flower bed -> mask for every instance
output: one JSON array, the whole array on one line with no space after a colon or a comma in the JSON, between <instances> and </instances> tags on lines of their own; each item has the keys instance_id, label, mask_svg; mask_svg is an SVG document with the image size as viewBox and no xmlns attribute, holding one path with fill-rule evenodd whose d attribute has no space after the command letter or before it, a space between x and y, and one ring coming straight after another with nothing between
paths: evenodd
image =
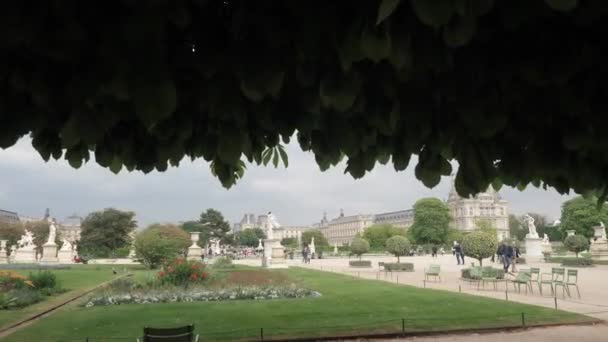
<instances>
[{"instance_id":1,"label":"flower bed","mask_svg":"<svg viewBox=\"0 0 608 342\"><path fill-rule=\"evenodd\" d=\"M121 294L116 294L106 293L91 297L84 305L85 307L130 304L168 303L177 302L222 301L233 300L265 300L283 298L294 298L317 297L322 296L318 292L294 286L265 286L261 287L253 286L248 287L239 287L219 289L194 288L188 289L177 288L147 291L133 291Z\"/></svg>"},{"instance_id":2,"label":"flower bed","mask_svg":"<svg viewBox=\"0 0 608 342\"><path fill-rule=\"evenodd\" d=\"M483 278L487 278L504 279L505 272L501 269L495 268L488 266L481 268L481 274ZM476 276L471 275L471 268L466 268L461 270L461 277L464 279L479 280L480 278ZM475 268L479 268L478 266Z\"/></svg>"},{"instance_id":3,"label":"flower bed","mask_svg":"<svg viewBox=\"0 0 608 342\"><path fill-rule=\"evenodd\" d=\"M54 274L48 271L40 271L36 273L30 273L28 277L12 271L0 271L0 310L3 310L24 307L38 302L44 299L45 296L49 296L64 291L59 287Z\"/></svg>"},{"instance_id":4,"label":"flower bed","mask_svg":"<svg viewBox=\"0 0 608 342\"><path fill-rule=\"evenodd\" d=\"M209 276L205 269L205 264L196 261L192 261L181 258L178 258L171 261L166 265L164 270L158 272L157 276L161 283L168 283L177 286L187 286L204 282Z\"/></svg>"}]
</instances>

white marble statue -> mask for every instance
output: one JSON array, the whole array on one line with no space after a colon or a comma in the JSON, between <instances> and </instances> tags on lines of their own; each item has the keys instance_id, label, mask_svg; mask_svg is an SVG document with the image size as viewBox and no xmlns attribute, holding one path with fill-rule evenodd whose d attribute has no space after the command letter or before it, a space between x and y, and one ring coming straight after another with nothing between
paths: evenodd
<instances>
[{"instance_id":1,"label":"white marble statue","mask_svg":"<svg viewBox=\"0 0 608 342\"><path fill-rule=\"evenodd\" d=\"M54 245L55 243L57 229L55 225L55 220L53 219L48 219L49 223L49 233L48 238L46 244L50 245Z\"/></svg>"},{"instance_id":2,"label":"white marble statue","mask_svg":"<svg viewBox=\"0 0 608 342\"><path fill-rule=\"evenodd\" d=\"M72 245L70 241L69 241L65 238L62 239L63 243L60 249L60 251L72 251Z\"/></svg>"},{"instance_id":3,"label":"white marble statue","mask_svg":"<svg viewBox=\"0 0 608 342\"><path fill-rule=\"evenodd\" d=\"M266 230L267 228L267 239L271 240L274 239L274 235L273 230L274 228L278 228L281 226L280 225L277 221L275 216L269 211L267 215Z\"/></svg>"},{"instance_id":4,"label":"white marble statue","mask_svg":"<svg viewBox=\"0 0 608 342\"><path fill-rule=\"evenodd\" d=\"M18 249L27 250L34 250L35 246L33 240L34 239L33 234L29 230L25 229L24 235L22 235L21 239L17 241L17 243Z\"/></svg>"},{"instance_id":5,"label":"white marble statue","mask_svg":"<svg viewBox=\"0 0 608 342\"><path fill-rule=\"evenodd\" d=\"M539 238L534 222L535 222L534 218L532 217L528 214L526 214L524 218L524 219L527 224L529 232L527 235L527 237L534 238Z\"/></svg>"},{"instance_id":6,"label":"white marble statue","mask_svg":"<svg viewBox=\"0 0 608 342\"><path fill-rule=\"evenodd\" d=\"M549 244L550 242L548 237L547 234L543 234L543 243L545 244Z\"/></svg>"}]
</instances>

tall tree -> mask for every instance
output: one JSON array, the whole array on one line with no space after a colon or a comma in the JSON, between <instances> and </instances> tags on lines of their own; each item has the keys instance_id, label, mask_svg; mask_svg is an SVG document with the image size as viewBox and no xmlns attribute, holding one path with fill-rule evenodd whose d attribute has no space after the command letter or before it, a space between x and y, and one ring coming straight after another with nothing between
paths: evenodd
<instances>
[{"instance_id":1,"label":"tall tree","mask_svg":"<svg viewBox=\"0 0 608 342\"><path fill-rule=\"evenodd\" d=\"M315 245L320 247L329 246L329 244L326 238L320 230L316 229L313 229L305 231L302 234L302 242L305 244L310 244L311 242L312 237L314 237Z\"/></svg>"},{"instance_id":2,"label":"tall tree","mask_svg":"<svg viewBox=\"0 0 608 342\"><path fill-rule=\"evenodd\" d=\"M81 237L78 246L80 255L94 257L108 257L114 251L120 248L128 246L131 242L130 233L133 232L137 225L134 212L121 211L113 208L110 208L90 213L84 220L82 224Z\"/></svg>"},{"instance_id":3,"label":"tall tree","mask_svg":"<svg viewBox=\"0 0 608 342\"><path fill-rule=\"evenodd\" d=\"M594 231L592 227L597 226L602 222L608 225L608 205L603 204L598 208L597 199L593 197L585 198L580 196L562 203L562 209L560 229L561 229L564 237L567 230L575 230L578 235L582 235L588 238L593 237Z\"/></svg>"},{"instance_id":4,"label":"tall tree","mask_svg":"<svg viewBox=\"0 0 608 342\"><path fill-rule=\"evenodd\" d=\"M0 239L8 240L7 246L11 246L16 244L16 243L24 233L24 229L23 224L19 223L12 223L0 221Z\"/></svg>"},{"instance_id":5,"label":"tall tree","mask_svg":"<svg viewBox=\"0 0 608 342\"><path fill-rule=\"evenodd\" d=\"M221 212L215 209L209 208L205 212L201 213L199 221L200 225L197 227L200 228L202 242L205 243L213 238L222 240L230 230L230 225L224 218Z\"/></svg>"},{"instance_id":6,"label":"tall tree","mask_svg":"<svg viewBox=\"0 0 608 342\"><path fill-rule=\"evenodd\" d=\"M258 228L253 228L249 229L245 229L236 233L235 234L235 239L237 243L242 246L257 247L259 243L259 239L265 239L266 235L262 229Z\"/></svg>"},{"instance_id":7,"label":"tall tree","mask_svg":"<svg viewBox=\"0 0 608 342\"><path fill-rule=\"evenodd\" d=\"M164 262L170 259L184 254L186 249L190 244L190 239L189 234L180 227L175 225L153 224L148 227L136 235L135 244L136 257L144 264L151 268L156 268Z\"/></svg>"},{"instance_id":8,"label":"tall tree","mask_svg":"<svg viewBox=\"0 0 608 342\"><path fill-rule=\"evenodd\" d=\"M368 241L372 250L385 249L387 240L394 236L406 236L406 229L400 228L395 227L389 224L384 224L382 225L374 225L367 228L363 231L362 237Z\"/></svg>"},{"instance_id":9,"label":"tall tree","mask_svg":"<svg viewBox=\"0 0 608 342\"><path fill-rule=\"evenodd\" d=\"M410 237L418 244L443 244L447 242L450 218L449 209L445 203L439 199L435 198L424 198L417 201L414 205L414 222L408 232Z\"/></svg>"},{"instance_id":10,"label":"tall tree","mask_svg":"<svg viewBox=\"0 0 608 342\"><path fill-rule=\"evenodd\" d=\"M508 221L509 219L509 231L510 237L516 239L520 241L524 239L526 234L527 234L527 229L523 228L521 217L519 217L513 214L509 214Z\"/></svg>"}]
</instances>

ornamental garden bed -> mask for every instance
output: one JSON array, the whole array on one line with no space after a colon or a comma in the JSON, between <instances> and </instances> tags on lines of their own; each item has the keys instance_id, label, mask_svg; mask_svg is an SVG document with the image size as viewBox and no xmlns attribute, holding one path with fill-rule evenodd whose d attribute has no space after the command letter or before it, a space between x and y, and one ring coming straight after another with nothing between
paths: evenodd
<instances>
[{"instance_id":1,"label":"ornamental garden bed","mask_svg":"<svg viewBox=\"0 0 608 342\"><path fill-rule=\"evenodd\" d=\"M350 267L363 268L371 268L372 266L372 265L371 261L367 260L353 260L348 262Z\"/></svg>"},{"instance_id":2,"label":"ornamental garden bed","mask_svg":"<svg viewBox=\"0 0 608 342\"><path fill-rule=\"evenodd\" d=\"M45 270L31 273L27 277L21 274L13 271L0 271L0 310L16 309L26 307L41 301L50 296L65 292L59 284L54 273Z\"/></svg>"},{"instance_id":3,"label":"ornamental garden bed","mask_svg":"<svg viewBox=\"0 0 608 342\"><path fill-rule=\"evenodd\" d=\"M594 262L591 258L583 257L566 257L561 259L561 264L562 266L575 267L589 267L593 266Z\"/></svg>"},{"instance_id":4,"label":"ornamental garden bed","mask_svg":"<svg viewBox=\"0 0 608 342\"><path fill-rule=\"evenodd\" d=\"M480 277L487 278L504 279L505 274L504 270L496 268L490 266L481 267L481 277L471 274L471 270L474 268L466 268L461 270L461 278L469 280L478 280L482 278ZM479 269L479 266L476 266L475 269Z\"/></svg>"},{"instance_id":5,"label":"ornamental garden bed","mask_svg":"<svg viewBox=\"0 0 608 342\"><path fill-rule=\"evenodd\" d=\"M413 272L414 270L414 264L412 263L384 263L384 267L386 271L395 272Z\"/></svg>"}]
</instances>

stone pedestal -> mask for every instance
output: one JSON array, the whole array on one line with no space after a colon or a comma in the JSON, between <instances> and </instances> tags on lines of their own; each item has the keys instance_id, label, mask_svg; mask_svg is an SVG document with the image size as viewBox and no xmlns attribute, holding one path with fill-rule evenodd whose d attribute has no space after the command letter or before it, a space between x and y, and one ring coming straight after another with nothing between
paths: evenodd
<instances>
[{"instance_id":1,"label":"stone pedestal","mask_svg":"<svg viewBox=\"0 0 608 342\"><path fill-rule=\"evenodd\" d=\"M58 253L58 262L62 264L68 264L73 263L74 257L73 252L70 250L59 250Z\"/></svg>"},{"instance_id":2,"label":"stone pedestal","mask_svg":"<svg viewBox=\"0 0 608 342\"><path fill-rule=\"evenodd\" d=\"M262 267L269 268L288 268L285 258L284 251L284 247L280 244L280 240L276 239L268 239L264 241L264 254L262 258Z\"/></svg>"},{"instance_id":3,"label":"stone pedestal","mask_svg":"<svg viewBox=\"0 0 608 342\"><path fill-rule=\"evenodd\" d=\"M594 260L608 260L608 240L598 239L591 244L590 249L591 258Z\"/></svg>"},{"instance_id":4,"label":"stone pedestal","mask_svg":"<svg viewBox=\"0 0 608 342\"><path fill-rule=\"evenodd\" d=\"M188 249L187 256L187 260L200 261L202 261L203 250L197 243L199 240L199 236L200 232L191 232L191 238L192 244Z\"/></svg>"},{"instance_id":5,"label":"stone pedestal","mask_svg":"<svg viewBox=\"0 0 608 342\"><path fill-rule=\"evenodd\" d=\"M549 243L543 243L541 247L542 254L543 253L552 253L552 245Z\"/></svg>"},{"instance_id":6,"label":"stone pedestal","mask_svg":"<svg viewBox=\"0 0 608 342\"><path fill-rule=\"evenodd\" d=\"M30 249L19 249L15 250L14 255L12 258L12 262L17 263L35 263L36 261L36 252L34 249L28 250Z\"/></svg>"},{"instance_id":7,"label":"stone pedestal","mask_svg":"<svg viewBox=\"0 0 608 342\"><path fill-rule=\"evenodd\" d=\"M42 254L42 258L40 260L41 263L58 263L59 261L57 255L57 250L58 246L54 243L47 243L42 246L43 250Z\"/></svg>"},{"instance_id":8,"label":"stone pedestal","mask_svg":"<svg viewBox=\"0 0 608 342\"><path fill-rule=\"evenodd\" d=\"M542 243L543 239L539 238L530 237L526 237L525 240L526 252L526 256L527 262L534 261L538 261L543 258L542 249Z\"/></svg>"},{"instance_id":9,"label":"stone pedestal","mask_svg":"<svg viewBox=\"0 0 608 342\"><path fill-rule=\"evenodd\" d=\"M8 255L6 247L7 244L7 240L0 240L0 264L4 264L8 263Z\"/></svg>"}]
</instances>

